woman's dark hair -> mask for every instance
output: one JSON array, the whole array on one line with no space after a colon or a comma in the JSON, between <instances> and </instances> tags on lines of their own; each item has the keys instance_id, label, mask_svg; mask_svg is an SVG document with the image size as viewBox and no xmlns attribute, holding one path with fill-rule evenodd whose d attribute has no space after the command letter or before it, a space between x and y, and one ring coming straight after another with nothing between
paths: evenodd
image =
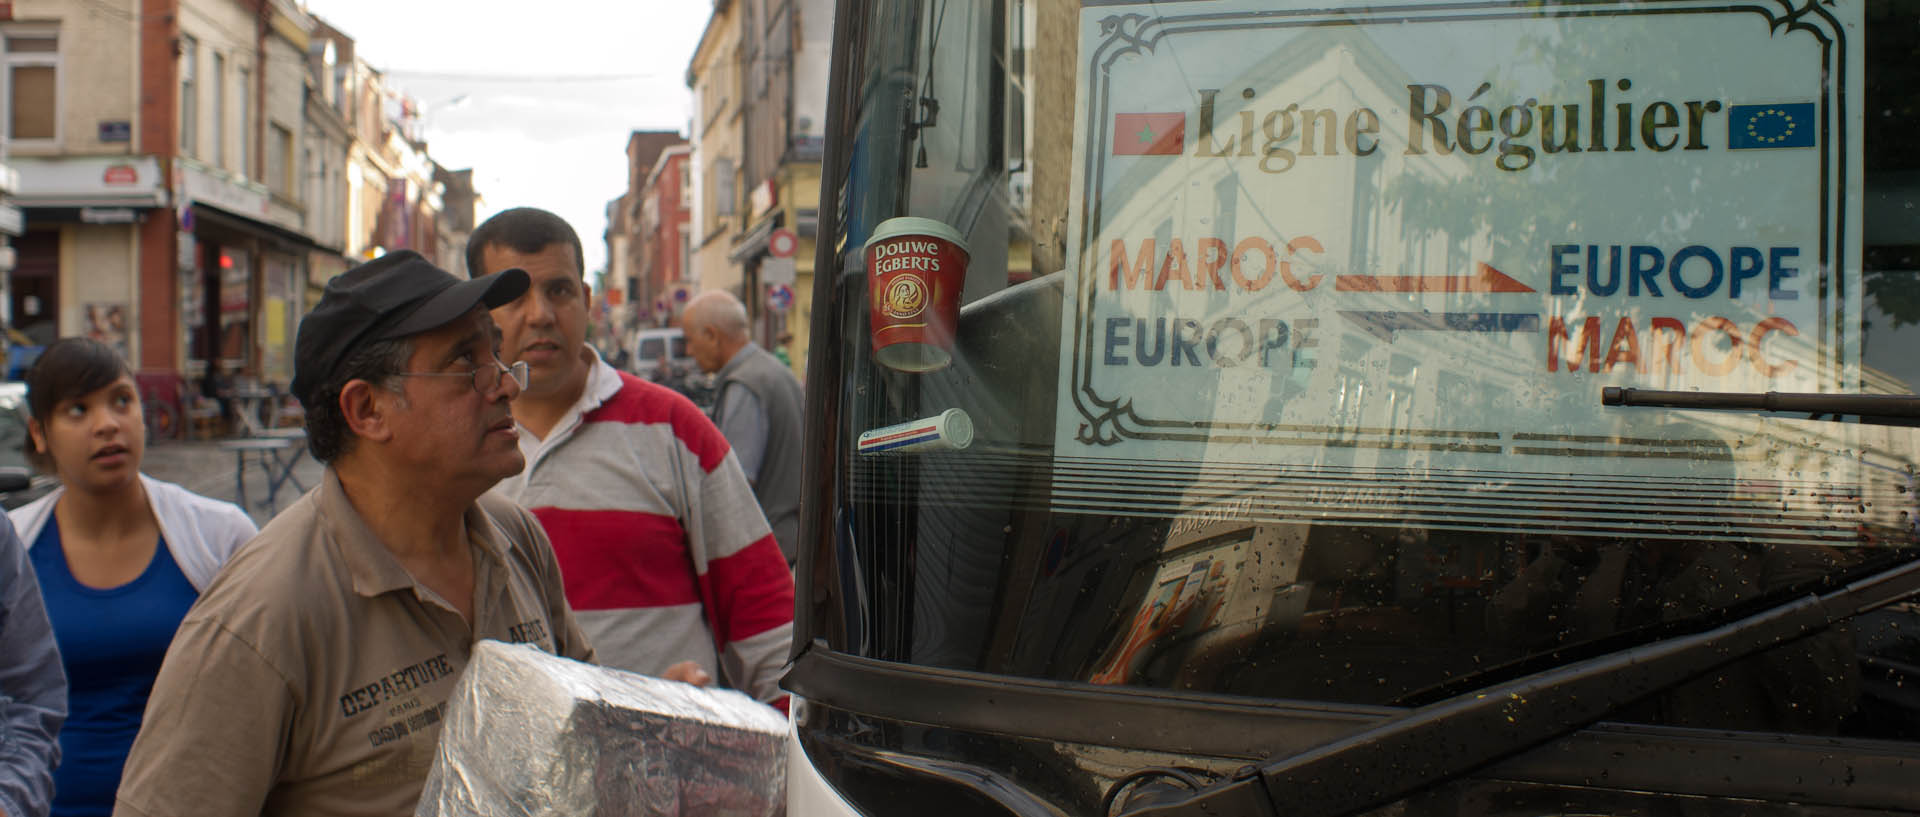
<instances>
[{"instance_id":1,"label":"woman's dark hair","mask_svg":"<svg viewBox=\"0 0 1920 817\"><path fill-rule=\"evenodd\" d=\"M83 337L71 337L58 340L44 350L25 374L28 407L33 417L44 423L60 402L78 398L114 383L123 376L132 376L132 370L124 358L112 347L100 341Z\"/></svg>"}]
</instances>

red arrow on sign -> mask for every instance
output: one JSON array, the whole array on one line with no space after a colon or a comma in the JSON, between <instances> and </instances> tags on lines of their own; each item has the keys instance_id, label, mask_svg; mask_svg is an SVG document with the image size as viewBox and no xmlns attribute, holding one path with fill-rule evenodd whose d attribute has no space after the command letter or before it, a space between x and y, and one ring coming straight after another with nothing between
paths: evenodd
<instances>
[{"instance_id":1,"label":"red arrow on sign","mask_svg":"<svg viewBox=\"0 0 1920 817\"><path fill-rule=\"evenodd\" d=\"M1343 275L1336 276L1335 289L1340 292L1469 292L1492 293L1532 293L1537 291L1483 262L1476 262L1474 275L1448 276L1425 276L1397 275L1391 276Z\"/></svg>"}]
</instances>

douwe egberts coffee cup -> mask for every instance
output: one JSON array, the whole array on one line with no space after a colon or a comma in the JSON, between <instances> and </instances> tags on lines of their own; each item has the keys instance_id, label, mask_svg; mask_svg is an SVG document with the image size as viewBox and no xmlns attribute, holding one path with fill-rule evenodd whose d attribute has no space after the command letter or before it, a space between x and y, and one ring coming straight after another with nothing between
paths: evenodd
<instances>
[{"instance_id":1,"label":"douwe egberts coffee cup","mask_svg":"<svg viewBox=\"0 0 1920 817\"><path fill-rule=\"evenodd\" d=\"M964 238L952 226L930 219L915 217L896 217L879 223L864 248L869 277L871 334L875 361L891 369L908 372L925 372L943 368L951 363L960 296L970 256Z\"/></svg>"}]
</instances>

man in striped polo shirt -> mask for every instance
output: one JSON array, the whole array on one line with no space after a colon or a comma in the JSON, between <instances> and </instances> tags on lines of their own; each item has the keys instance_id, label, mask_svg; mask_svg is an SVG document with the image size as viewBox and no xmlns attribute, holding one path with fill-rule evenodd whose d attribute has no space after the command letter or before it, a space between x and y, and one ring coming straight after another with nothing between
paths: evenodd
<instances>
[{"instance_id":1,"label":"man in striped polo shirt","mask_svg":"<svg viewBox=\"0 0 1920 817\"><path fill-rule=\"evenodd\" d=\"M663 676L675 665L690 660L723 682L767 702L785 706L777 683L792 637L793 585L787 565L733 451L713 423L682 394L613 369L585 342L590 292L582 276L583 251L577 233L558 216L532 207L502 211L475 230L467 248L468 271L476 277L518 267L532 278L526 295L492 312L504 335L502 359L529 364L529 384L512 403L526 468L498 488L535 514L552 540L569 601L603 665Z\"/></svg>"}]
</instances>

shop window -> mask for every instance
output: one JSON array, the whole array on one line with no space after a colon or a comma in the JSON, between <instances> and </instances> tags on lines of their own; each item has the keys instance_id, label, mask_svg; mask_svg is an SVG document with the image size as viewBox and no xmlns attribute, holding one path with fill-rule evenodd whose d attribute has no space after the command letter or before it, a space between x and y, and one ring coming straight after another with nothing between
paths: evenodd
<instances>
[{"instance_id":1,"label":"shop window","mask_svg":"<svg viewBox=\"0 0 1920 817\"><path fill-rule=\"evenodd\" d=\"M252 350L250 312L252 300L250 296L253 261L251 252L236 248L222 248L216 257L218 269L214 276L213 290L217 295L218 325L219 329L217 350L221 363L230 371L242 370L250 363Z\"/></svg>"},{"instance_id":2,"label":"shop window","mask_svg":"<svg viewBox=\"0 0 1920 817\"><path fill-rule=\"evenodd\" d=\"M12 243L17 254L8 294L11 301L11 328L25 335L33 345L46 345L58 337L60 237L59 230L34 230L14 238Z\"/></svg>"},{"instance_id":3,"label":"shop window","mask_svg":"<svg viewBox=\"0 0 1920 817\"><path fill-rule=\"evenodd\" d=\"M57 30L41 27L7 29L5 36L7 135L15 141L54 140L58 138L59 107L58 103L59 45Z\"/></svg>"}]
</instances>

